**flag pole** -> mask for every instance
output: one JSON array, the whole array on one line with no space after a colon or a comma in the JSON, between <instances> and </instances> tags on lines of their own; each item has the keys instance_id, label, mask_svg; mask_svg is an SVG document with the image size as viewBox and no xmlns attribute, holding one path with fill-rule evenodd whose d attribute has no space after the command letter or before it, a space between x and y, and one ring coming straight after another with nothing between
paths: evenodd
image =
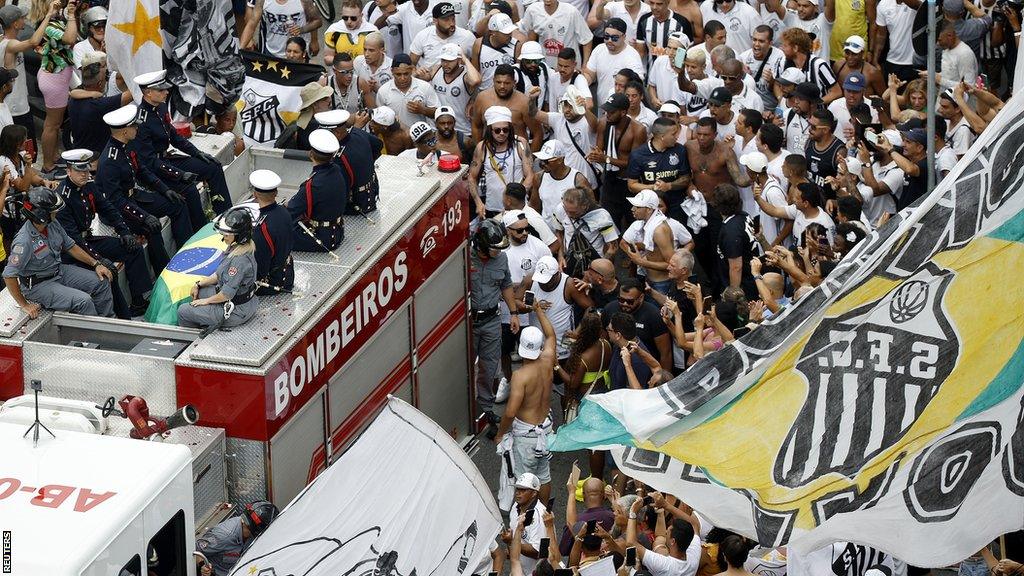
<instances>
[{"instance_id":1,"label":"flag pole","mask_svg":"<svg viewBox=\"0 0 1024 576\"><path fill-rule=\"evenodd\" d=\"M928 11L927 68L927 99L928 103L927 128L927 170L926 189L929 194L934 189L935 183L935 116L938 107L935 81L936 65L935 51L936 43L936 5L935 0L927 0L926 7Z\"/></svg>"}]
</instances>

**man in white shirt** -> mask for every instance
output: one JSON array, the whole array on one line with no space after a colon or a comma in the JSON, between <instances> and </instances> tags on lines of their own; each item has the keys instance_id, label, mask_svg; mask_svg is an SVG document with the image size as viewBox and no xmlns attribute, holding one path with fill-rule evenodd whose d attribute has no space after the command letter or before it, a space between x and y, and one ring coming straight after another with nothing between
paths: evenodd
<instances>
[{"instance_id":1,"label":"man in white shirt","mask_svg":"<svg viewBox=\"0 0 1024 576\"><path fill-rule=\"evenodd\" d=\"M390 12L385 11L384 15L380 17L374 23L379 29L389 25L400 25L402 30L402 39L404 50L410 50L413 41L419 32L429 27L433 16L430 0L411 0L396 7L390 5Z\"/></svg>"},{"instance_id":2,"label":"man in white shirt","mask_svg":"<svg viewBox=\"0 0 1024 576\"><path fill-rule=\"evenodd\" d=\"M524 210L507 210L500 217L508 233L509 245L504 251L508 260L508 267L514 288L519 286L527 276L532 274L537 263L545 256L552 256L551 249L537 236L529 233L533 225ZM503 333L510 337L507 344L503 341L501 362L503 371L507 376L511 376L511 353L516 339L510 328L510 313L504 301L499 301L499 309L503 326ZM529 313L519 314L520 326L529 325ZM547 234L555 238L548 228ZM557 247L557 237L552 241ZM499 401L502 395L497 394Z\"/></svg>"},{"instance_id":3,"label":"man in white shirt","mask_svg":"<svg viewBox=\"0 0 1024 576\"><path fill-rule=\"evenodd\" d=\"M758 186L753 189L754 198L762 212L770 217L784 219L793 221L792 233L798 245L803 246L804 242L803 234L809 224L816 223L821 224L826 230L830 245L834 237L835 227L834 222L823 208L823 197L821 188L812 182L805 182L797 185L799 195L794 203L781 207L775 205L764 197L762 189Z\"/></svg>"},{"instance_id":4,"label":"man in white shirt","mask_svg":"<svg viewBox=\"0 0 1024 576\"><path fill-rule=\"evenodd\" d=\"M437 95L431 84L418 78L413 77L413 66L408 55L398 54L393 58L391 71L394 78L382 86L377 93L376 98L378 106L387 106L392 109L403 126L410 126L420 121L431 123L436 108L439 104Z\"/></svg>"},{"instance_id":5,"label":"man in white shirt","mask_svg":"<svg viewBox=\"0 0 1024 576\"><path fill-rule=\"evenodd\" d=\"M756 9L745 1L727 0L706 0L701 6L701 13L705 24L711 21L719 21L723 23L728 31L726 42L737 54L744 52L752 47L752 35L756 27L761 24L762 20Z\"/></svg>"},{"instance_id":6,"label":"man in white shirt","mask_svg":"<svg viewBox=\"0 0 1024 576\"><path fill-rule=\"evenodd\" d=\"M850 111L854 107L865 102L864 95L866 80L863 74L855 71L850 73L842 83L843 98L836 99L828 105L828 109L833 115L836 121L834 136L845 142L855 137ZM879 123L877 110L872 107L870 111L872 123Z\"/></svg>"},{"instance_id":7,"label":"man in white shirt","mask_svg":"<svg viewBox=\"0 0 1024 576\"><path fill-rule=\"evenodd\" d=\"M730 94L734 110L748 108L763 112L763 103L761 97L757 93L753 79L744 72L743 66L736 58L729 58L721 62L720 66L721 74L716 78L708 78L691 80L681 74L678 79L678 86L684 91L706 99L710 98L711 92L723 87Z\"/></svg>"},{"instance_id":8,"label":"man in white shirt","mask_svg":"<svg viewBox=\"0 0 1024 576\"><path fill-rule=\"evenodd\" d=\"M739 157L740 164L746 167L754 189L763 201L779 209L784 209L789 205L786 193L777 179L770 175L766 170L768 162L767 156L759 152L753 152ZM784 230L788 221L784 218L775 218L761 212L758 202L751 197L752 208L747 210L747 200L744 196L744 211L753 216L759 216L761 232L768 244L773 246L779 244L789 235L789 230ZM784 231L786 236L779 237Z\"/></svg>"},{"instance_id":9,"label":"man in white shirt","mask_svg":"<svg viewBox=\"0 0 1024 576\"><path fill-rule=\"evenodd\" d=\"M917 78L918 71L913 66L916 52L913 45L914 22L917 12L916 8L909 6L905 0L879 0L876 9L876 24L874 41L872 44L871 63L877 66L881 63L883 72L887 75L893 72L902 80L908 81ZM889 40L889 48L885 61L881 59L881 47Z\"/></svg>"},{"instance_id":10,"label":"man in white shirt","mask_svg":"<svg viewBox=\"0 0 1024 576\"><path fill-rule=\"evenodd\" d=\"M965 154L973 143L976 137L969 124L963 115L962 111L955 101L954 96L951 90L945 90L939 96L938 115L945 119L947 124L946 135L946 143L959 158Z\"/></svg>"},{"instance_id":11,"label":"man in white shirt","mask_svg":"<svg viewBox=\"0 0 1024 576\"><path fill-rule=\"evenodd\" d=\"M708 109L700 115L700 118L711 117L715 120L717 125L716 140L722 141L728 138L735 138L736 131L735 124L738 115L734 108L731 95L725 87L718 87L713 90L708 99Z\"/></svg>"},{"instance_id":12,"label":"man in white shirt","mask_svg":"<svg viewBox=\"0 0 1024 576\"><path fill-rule=\"evenodd\" d=\"M364 99L364 105L368 108L374 108L376 104L375 96L380 87L393 79L391 72L392 58L386 53L386 42L383 33L378 31L369 34L364 38L363 54L356 57L353 62L353 67L357 80L357 86Z\"/></svg>"},{"instance_id":13,"label":"man in white shirt","mask_svg":"<svg viewBox=\"0 0 1024 576\"><path fill-rule=\"evenodd\" d=\"M627 44L633 46L637 39L637 25L641 16L650 12L651 10L647 3L640 0L597 0L594 4L587 17L587 23L593 29L599 28L604 21L614 18L618 18L625 22L627 27L625 33Z\"/></svg>"},{"instance_id":14,"label":"man in white shirt","mask_svg":"<svg viewBox=\"0 0 1024 576\"><path fill-rule=\"evenodd\" d=\"M668 49L666 53L653 59L648 73L647 86L647 98L653 108L660 108L664 102L671 100L677 102L683 100L682 92L679 88L677 78L684 71L682 67L676 68L674 58L677 50L685 50L689 40L683 32L675 32L670 35L668 42Z\"/></svg>"},{"instance_id":15,"label":"man in white shirt","mask_svg":"<svg viewBox=\"0 0 1024 576\"><path fill-rule=\"evenodd\" d=\"M413 65L422 68L431 68L439 62L439 57L442 46L447 43L453 43L459 46L464 54L471 54L476 36L468 30L457 27L455 22L456 12L454 5L449 2L441 2L434 5L432 12L435 25L419 32L413 40L409 53Z\"/></svg>"},{"instance_id":16,"label":"man in white shirt","mask_svg":"<svg viewBox=\"0 0 1024 576\"><path fill-rule=\"evenodd\" d=\"M788 182L783 172L783 166L789 151L784 148L784 132L779 126L766 122L761 126L756 139L758 143L758 151L765 155L768 160L767 169L768 175L776 179L784 191L788 190Z\"/></svg>"},{"instance_id":17,"label":"man in white shirt","mask_svg":"<svg viewBox=\"0 0 1024 576\"><path fill-rule=\"evenodd\" d=\"M775 79L780 77L784 69L785 57L781 50L773 46L774 30L765 23L755 28L752 38L752 48L738 55L737 59L741 62L745 71L754 80L757 92L761 99L765 110L773 110L779 102L772 90L772 85Z\"/></svg>"},{"instance_id":18,"label":"man in white shirt","mask_svg":"<svg viewBox=\"0 0 1024 576\"><path fill-rule=\"evenodd\" d=\"M576 50L572 48L564 48L558 53L556 69L557 75L552 78L549 93L548 110L557 110L564 94L568 92L570 86L575 87L575 93L584 98L588 109L593 108L593 99L586 76L578 68L578 55Z\"/></svg>"},{"instance_id":19,"label":"man in white shirt","mask_svg":"<svg viewBox=\"0 0 1024 576\"><path fill-rule=\"evenodd\" d=\"M961 41L957 35L954 22L947 20L942 20L939 25L939 33L937 37L937 43L942 49L940 74L936 78L943 88L951 89L961 81L973 87L978 75L978 61L976 55L967 44ZM922 76L926 77L927 73L923 71Z\"/></svg>"},{"instance_id":20,"label":"man in white shirt","mask_svg":"<svg viewBox=\"0 0 1024 576\"><path fill-rule=\"evenodd\" d=\"M0 129L6 126L14 124L14 120L10 110L6 102L7 97L12 93L15 80L19 73L14 69L0 68Z\"/></svg>"},{"instance_id":21,"label":"man in white shirt","mask_svg":"<svg viewBox=\"0 0 1024 576\"><path fill-rule=\"evenodd\" d=\"M611 18L607 22L604 32L604 43L593 50L592 54L583 71L589 81L597 83L596 99L600 102L605 102L612 93L614 88L614 78L618 71L627 68L634 70L643 78L643 68L640 56L636 49L627 44L625 36L627 27L625 22L620 18Z\"/></svg>"},{"instance_id":22,"label":"man in white shirt","mask_svg":"<svg viewBox=\"0 0 1024 576\"><path fill-rule=\"evenodd\" d=\"M531 105L530 110L541 124L548 126L552 132L552 139L563 142L565 151L565 163L585 176L591 190L596 189L598 181L596 169L585 159L585 154L590 151L596 141L596 133L597 119L586 104L586 98L574 87L570 85L556 107L559 112L546 112L533 105L533 95L531 95Z\"/></svg>"},{"instance_id":23,"label":"man in white shirt","mask_svg":"<svg viewBox=\"0 0 1024 576\"><path fill-rule=\"evenodd\" d=\"M532 511L532 522L525 526L522 536L522 542L520 562L524 574L531 574L538 561L535 557L540 546L540 540L546 537L546 531L542 519L547 510L544 504L538 500L538 495L541 484L536 475L527 472L520 475L515 482L515 503L509 512L509 526L518 526L519 516ZM511 530L502 535L507 544L511 536Z\"/></svg>"},{"instance_id":24,"label":"man in white shirt","mask_svg":"<svg viewBox=\"0 0 1024 576\"><path fill-rule=\"evenodd\" d=\"M874 152L874 161L869 164L869 155L865 146L861 144L858 151L858 159L863 166L860 172L857 189L863 201L863 212L873 227L877 227L883 215L895 213L896 198L901 194L905 176L904 171L899 168L889 153L879 149ZM902 137L897 130L887 130L877 137L885 138L895 147L902 148Z\"/></svg>"},{"instance_id":25,"label":"man in white shirt","mask_svg":"<svg viewBox=\"0 0 1024 576\"><path fill-rule=\"evenodd\" d=\"M519 28L531 39L541 44L547 65L553 68L557 66L560 52L567 47L582 51L580 63L589 60L593 35L583 15L574 6L559 0L544 0L540 2L535 2L527 7L519 24Z\"/></svg>"},{"instance_id":26,"label":"man in white shirt","mask_svg":"<svg viewBox=\"0 0 1024 576\"><path fill-rule=\"evenodd\" d=\"M701 540L695 533L694 525L680 518L675 519L666 527L665 511L662 507L656 510L657 517L653 547L650 551L637 541L637 518L644 504L643 499L638 498L630 508L627 524L626 537L626 546L635 546L638 561L650 572L651 576L695 576L700 564Z\"/></svg>"},{"instance_id":27,"label":"man in white shirt","mask_svg":"<svg viewBox=\"0 0 1024 576\"><path fill-rule=\"evenodd\" d=\"M831 32L835 19L835 0L825 0L824 11L819 11L819 0L797 0L797 12L788 12L784 20L786 28L796 27L803 29L812 37L814 48L813 54L826 61L830 60L830 46Z\"/></svg>"}]
</instances>

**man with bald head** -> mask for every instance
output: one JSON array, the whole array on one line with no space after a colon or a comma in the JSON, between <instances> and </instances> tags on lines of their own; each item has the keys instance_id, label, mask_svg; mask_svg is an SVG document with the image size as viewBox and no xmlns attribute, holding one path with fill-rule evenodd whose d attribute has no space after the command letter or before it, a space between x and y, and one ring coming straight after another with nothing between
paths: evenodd
<instances>
[{"instance_id":1,"label":"man with bald head","mask_svg":"<svg viewBox=\"0 0 1024 576\"><path fill-rule=\"evenodd\" d=\"M596 307L601 308L618 298L618 282L615 272L615 267L612 261L604 258L600 258L592 261L589 267L584 273L583 279L573 279L577 289L588 294Z\"/></svg>"},{"instance_id":2,"label":"man with bald head","mask_svg":"<svg viewBox=\"0 0 1024 576\"><path fill-rule=\"evenodd\" d=\"M559 544L559 550L563 553L563 557L568 557L573 545L574 536L587 521L596 520L599 525L610 533L615 521L614 513L604 505L605 499L605 483L599 478L592 477L585 480L583 486L583 504L584 510L576 514L577 521L572 527L566 526L563 531ZM566 497L567 507L576 507L576 486L574 482L566 485L567 492Z\"/></svg>"}]
</instances>

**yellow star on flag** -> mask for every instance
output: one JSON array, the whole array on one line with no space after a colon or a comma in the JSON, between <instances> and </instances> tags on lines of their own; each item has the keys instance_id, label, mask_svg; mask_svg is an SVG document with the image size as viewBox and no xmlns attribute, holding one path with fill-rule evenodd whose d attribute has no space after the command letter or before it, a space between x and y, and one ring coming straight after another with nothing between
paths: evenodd
<instances>
[{"instance_id":1,"label":"yellow star on flag","mask_svg":"<svg viewBox=\"0 0 1024 576\"><path fill-rule=\"evenodd\" d=\"M254 565L249 568L249 574L254 574L257 572L258 568Z\"/></svg>"},{"instance_id":2,"label":"yellow star on flag","mask_svg":"<svg viewBox=\"0 0 1024 576\"><path fill-rule=\"evenodd\" d=\"M114 24L115 28L127 35L132 36L132 54L136 54L146 42L152 42L158 47L162 47L162 41L159 12L151 18L140 0L136 0L134 21Z\"/></svg>"},{"instance_id":3,"label":"yellow star on flag","mask_svg":"<svg viewBox=\"0 0 1024 576\"><path fill-rule=\"evenodd\" d=\"M263 62L255 61L252 64L252 68L254 72L262 72L262 70Z\"/></svg>"},{"instance_id":4,"label":"yellow star on flag","mask_svg":"<svg viewBox=\"0 0 1024 576\"><path fill-rule=\"evenodd\" d=\"M272 61L266 61L267 69L270 70L277 70L277 61L270 60Z\"/></svg>"},{"instance_id":5,"label":"yellow star on flag","mask_svg":"<svg viewBox=\"0 0 1024 576\"><path fill-rule=\"evenodd\" d=\"M285 66L283 66L280 71L281 77L284 79L288 79L291 71Z\"/></svg>"}]
</instances>

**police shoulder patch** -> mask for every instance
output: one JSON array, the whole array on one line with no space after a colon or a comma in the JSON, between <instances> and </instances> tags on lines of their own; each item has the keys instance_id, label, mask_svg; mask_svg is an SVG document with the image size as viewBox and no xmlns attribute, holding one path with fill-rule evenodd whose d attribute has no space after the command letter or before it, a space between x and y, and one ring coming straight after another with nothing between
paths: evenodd
<instances>
[{"instance_id":1,"label":"police shoulder patch","mask_svg":"<svg viewBox=\"0 0 1024 576\"><path fill-rule=\"evenodd\" d=\"M236 275L237 271L237 269L235 266L231 266L228 270L228 274L229 276L233 276Z\"/></svg>"}]
</instances>

